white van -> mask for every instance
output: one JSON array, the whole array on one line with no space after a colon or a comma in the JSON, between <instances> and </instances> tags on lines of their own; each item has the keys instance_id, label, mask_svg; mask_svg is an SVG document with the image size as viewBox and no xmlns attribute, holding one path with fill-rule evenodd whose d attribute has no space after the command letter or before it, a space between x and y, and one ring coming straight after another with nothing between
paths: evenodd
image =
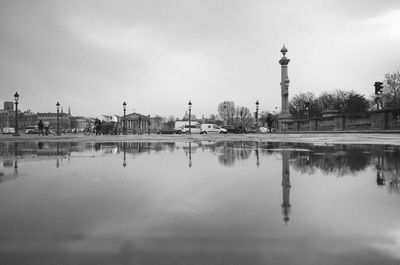
<instances>
[{"instance_id":1,"label":"white van","mask_svg":"<svg viewBox=\"0 0 400 265\"><path fill-rule=\"evenodd\" d=\"M11 127L6 127L2 128L2 133L5 134L14 134L15 132L15 128Z\"/></svg>"},{"instance_id":2,"label":"white van","mask_svg":"<svg viewBox=\"0 0 400 265\"><path fill-rule=\"evenodd\" d=\"M199 125L193 125L191 124L190 126L188 125L184 125L182 128L181 132L186 134L189 133L189 128L190 128L190 133L193 134L201 134L201 129Z\"/></svg>"},{"instance_id":3,"label":"white van","mask_svg":"<svg viewBox=\"0 0 400 265\"><path fill-rule=\"evenodd\" d=\"M201 127L201 133L204 134L213 133L226 134L227 132L227 130L218 126L219 125L211 124L202 124Z\"/></svg>"},{"instance_id":4,"label":"white van","mask_svg":"<svg viewBox=\"0 0 400 265\"><path fill-rule=\"evenodd\" d=\"M184 127L184 126L189 125L189 121L176 121L175 124L174 130L177 131L181 132ZM191 121L191 126L200 126L198 122L196 121Z\"/></svg>"}]
</instances>

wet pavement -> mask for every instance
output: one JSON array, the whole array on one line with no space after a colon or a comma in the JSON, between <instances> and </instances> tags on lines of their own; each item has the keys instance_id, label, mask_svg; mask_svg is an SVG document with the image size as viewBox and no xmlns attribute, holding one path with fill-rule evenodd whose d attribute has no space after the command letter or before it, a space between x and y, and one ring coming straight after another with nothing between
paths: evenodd
<instances>
[{"instance_id":1,"label":"wet pavement","mask_svg":"<svg viewBox=\"0 0 400 265\"><path fill-rule=\"evenodd\" d=\"M45 141L112 141L116 142L121 141L177 141L200 140L210 140L245 141L259 141L282 142L296 142L320 144L349 144L353 143L366 144L383 144L400 145L400 132L384 133L360 133L344 132L342 133L317 133L275 134L239 134L217 135L160 135L156 134L128 135L120 135L114 136L110 135L92 136L86 136L82 134L66 134L59 136L52 135L48 136L28 135L20 134L22 135L17 137L10 135L0 135L0 141L22 141L29 140L36 141L38 140Z\"/></svg>"}]
</instances>

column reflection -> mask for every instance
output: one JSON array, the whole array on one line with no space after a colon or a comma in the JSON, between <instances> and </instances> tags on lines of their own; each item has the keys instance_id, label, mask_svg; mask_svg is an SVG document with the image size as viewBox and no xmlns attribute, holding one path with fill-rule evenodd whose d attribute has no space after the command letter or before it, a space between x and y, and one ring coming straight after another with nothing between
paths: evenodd
<instances>
[{"instance_id":1,"label":"column reflection","mask_svg":"<svg viewBox=\"0 0 400 265\"><path fill-rule=\"evenodd\" d=\"M288 151L282 151L282 187L283 201L281 206L283 218L286 226L289 220L290 220L289 216L291 212L290 195L290 190L291 186L290 181L290 175L289 162L290 152Z\"/></svg>"}]
</instances>

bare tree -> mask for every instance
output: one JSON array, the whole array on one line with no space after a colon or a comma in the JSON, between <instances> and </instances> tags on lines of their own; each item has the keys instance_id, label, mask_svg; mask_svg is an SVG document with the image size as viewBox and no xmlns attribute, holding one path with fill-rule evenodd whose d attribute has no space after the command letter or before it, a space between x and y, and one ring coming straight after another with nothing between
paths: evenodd
<instances>
[{"instance_id":1,"label":"bare tree","mask_svg":"<svg viewBox=\"0 0 400 265\"><path fill-rule=\"evenodd\" d=\"M220 117L229 124L233 123L233 119L235 114L235 105L233 101L225 101L218 104L218 113L219 117Z\"/></svg>"},{"instance_id":2,"label":"bare tree","mask_svg":"<svg viewBox=\"0 0 400 265\"><path fill-rule=\"evenodd\" d=\"M247 107L242 106L238 106L235 111L235 125L241 125L247 127L253 126L254 120L250 111Z\"/></svg>"},{"instance_id":3,"label":"bare tree","mask_svg":"<svg viewBox=\"0 0 400 265\"><path fill-rule=\"evenodd\" d=\"M301 93L297 95L294 96L290 102L289 106L289 110L290 112L294 117L299 119L304 118L319 116L320 116L321 112L321 109L316 97L314 93L310 92L305 92L307 93Z\"/></svg>"},{"instance_id":4,"label":"bare tree","mask_svg":"<svg viewBox=\"0 0 400 265\"><path fill-rule=\"evenodd\" d=\"M176 121L175 117L171 115L172 116L167 117L169 118L164 118L163 127L169 129L173 129L175 125L175 121Z\"/></svg>"},{"instance_id":5,"label":"bare tree","mask_svg":"<svg viewBox=\"0 0 400 265\"><path fill-rule=\"evenodd\" d=\"M397 72L391 73L386 73L385 76L384 85L384 89L382 97L383 103L385 108L400 108L400 73L398 70Z\"/></svg>"}]
</instances>

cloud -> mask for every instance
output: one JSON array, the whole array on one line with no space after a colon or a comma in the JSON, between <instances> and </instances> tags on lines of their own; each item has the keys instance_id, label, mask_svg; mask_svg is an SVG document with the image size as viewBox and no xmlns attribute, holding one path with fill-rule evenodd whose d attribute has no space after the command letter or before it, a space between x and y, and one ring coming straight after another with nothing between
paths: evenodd
<instances>
[{"instance_id":1,"label":"cloud","mask_svg":"<svg viewBox=\"0 0 400 265\"><path fill-rule=\"evenodd\" d=\"M254 107L255 99L260 101L262 110L271 110L280 105L280 80L279 51L283 43L287 45L291 62L289 66L290 96L302 91L320 91L334 88L353 89L362 93L370 82L369 77L377 78L400 67L392 51L398 43L398 3L394 1L304 1L300 2L271 0L234 1L184 1L180 0L160 1L98 1L3 1L0 5L0 82L2 99L17 89L21 95L21 106L37 111L51 111L55 102L59 101L71 106L72 113L96 116L99 112L117 114L121 111L121 102L126 101L139 112L164 115L183 115L187 100L192 99L197 116L216 113L218 103L224 100L233 100L236 104ZM44 94L48 100L43 102ZM337 87L344 84L349 87Z\"/></svg>"},{"instance_id":2,"label":"cloud","mask_svg":"<svg viewBox=\"0 0 400 265\"><path fill-rule=\"evenodd\" d=\"M391 230L382 238L383 239L372 244L372 247L377 250L384 253L385 254L389 255L394 258L400 260L400 251L399 253L400 245L400 230Z\"/></svg>"}]
</instances>

